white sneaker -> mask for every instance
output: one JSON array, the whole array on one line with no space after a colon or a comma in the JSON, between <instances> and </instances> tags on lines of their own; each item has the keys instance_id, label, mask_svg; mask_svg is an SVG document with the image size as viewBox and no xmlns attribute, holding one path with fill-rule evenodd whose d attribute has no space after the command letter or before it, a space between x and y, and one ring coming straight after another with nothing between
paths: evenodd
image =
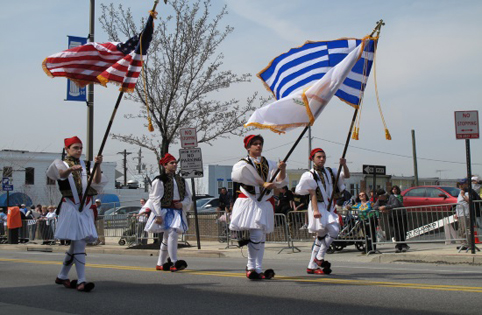
<instances>
[{"instance_id":1,"label":"white sneaker","mask_svg":"<svg viewBox=\"0 0 482 315\"><path fill-rule=\"evenodd\" d=\"M307 224L305 224L298 230L306 230L307 228Z\"/></svg>"}]
</instances>

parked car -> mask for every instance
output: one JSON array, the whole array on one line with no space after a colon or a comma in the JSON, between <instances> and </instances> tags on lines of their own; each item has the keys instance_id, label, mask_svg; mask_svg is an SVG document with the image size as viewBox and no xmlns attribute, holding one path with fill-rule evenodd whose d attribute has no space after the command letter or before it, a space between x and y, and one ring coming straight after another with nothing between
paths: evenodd
<instances>
[{"instance_id":1,"label":"parked car","mask_svg":"<svg viewBox=\"0 0 482 315\"><path fill-rule=\"evenodd\" d=\"M401 194L403 197L403 202L405 207L420 206L428 206L435 205L452 204L457 203L457 197L460 193L460 189L455 187L445 186L417 186L406 189Z\"/></svg>"},{"instance_id":2,"label":"parked car","mask_svg":"<svg viewBox=\"0 0 482 315\"><path fill-rule=\"evenodd\" d=\"M204 198L196 200L196 205L198 213L206 214L207 213L216 213L217 210L216 210L219 205L219 199L217 198ZM192 211L194 211L193 207L192 206Z\"/></svg>"},{"instance_id":3,"label":"parked car","mask_svg":"<svg viewBox=\"0 0 482 315\"><path fill-rule=\"evenodd\" d=\"M141 208L140 206L122 206L124 207L114 208L110 209L105 212L104 215L118 215L127 214L138 213Z\"/></svg>"}]
</instances>

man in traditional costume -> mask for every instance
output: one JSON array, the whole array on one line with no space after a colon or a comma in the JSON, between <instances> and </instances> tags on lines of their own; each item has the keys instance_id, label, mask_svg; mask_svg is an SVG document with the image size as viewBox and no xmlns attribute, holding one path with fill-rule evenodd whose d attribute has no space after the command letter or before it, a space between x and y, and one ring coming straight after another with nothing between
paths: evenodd
<instances>
[{"instance_id":1,"label":"man in traditional costume","mask_svg":"<svg viewBox=\"0 0 482 315\"><path fill-rule=\"evenodd\" d=\"M246 269L246 277L252 280L263 279L270 279L275 275L273 270L269 269L263 272L262 267L262 262L264 253L266 234L274 231L274 201L272 189L276 188L280 188L287 185L286 170L286 164L283 162L276 163L261 156L264 140L260 135L251 135L244 138L244 144L245 148L248 152L248 156L242 159L234 165L231 176L233 181L240 184L240 192L233 206L232 217L230 225L230 229L236 231L249 230L249 239L239 245L248 245L248 261ZM279 167L280 171L274 182L270 183L269 181ZM263 188L267 189L267 193L258 201Z\"/></svg>"},{"instance_id":2,"label":"man in traditional costume","mask_svg":"<svg viewBox=\"0 0 482 315\"><path fill-rule=\"evenodd\" d=\"M310 233L316 233L316 237L307 270L307 274L331 274L331 265L328 261L324 260L325 255L332 242L337 237L340 230L339 217L335 210L336 201L331 199L337 174L337 170L325 167L326 157L325 153L321 148L317 148L311 151L309 159L313 161L313 168L302 175L299 183L296 188L296 193L301 195L310 194L310 201L308 209L308 216L309 220L308 229ZM340 163L343 167L335 192L335 199L345 190L344 178L349 178L350 174L344 158L340 158ZM330 210L328 208L331 200Z\"/></svg>"},{"instance_id":3,"label":"man in traditional costume","mask_svg":"<svg viewBox=\"0 0 482 315\"><path fill-rule=\"evenodd\" d=\"M147 222L145 231L153 233L159 233L163 232L163 239L161 243L159 255L156 270L169 271L173 272L185 269L188 264L183 260L178 260L177 256L178 238L179 233L184 233L188 230L186 214L190 207L192 195L183 177L175 173L177 169L177 161L171 154L168 153L159 161L163 168L162 174L155 178L151 188L148 202L151 208L151 213Z\"/></svg>"},{"instance_id":4,"label":"man in traditional costume","mask_svg":"<svg viewBox=\"0 0 482 315\"><path fill-rule=\"evenodd\" d=\"M55 283L63 285L67 288L75 288L79 291L90 292L95 286L93 282L87 282L85 275L86 251L85 253L86 244L97 241L97 234L93 209L93 197L98 194L98 190L102 189L108 181L102 174L100 166L102 162L102 156L95 157L95 163L99 164L95 174L92 174L91 166L91 162L87 162L80 159L83 149L81 140L77 137L72 137L64 140L65 149L67 154L64 160L56 159L49 167L47 171L47 176L53 180L57 180L62 197L62 201L60 207L58 221L55 232L54 238L62 240L71 240L70 248L66 253L62 268L55 281ZM69 281L68 274L74 262L75 264L78 280ZM83 195L87 195L86 201L83 209L79 209ZM93 176L92 186L86 191L87 186L90 176Z\"/></svg>"}]
</instances>

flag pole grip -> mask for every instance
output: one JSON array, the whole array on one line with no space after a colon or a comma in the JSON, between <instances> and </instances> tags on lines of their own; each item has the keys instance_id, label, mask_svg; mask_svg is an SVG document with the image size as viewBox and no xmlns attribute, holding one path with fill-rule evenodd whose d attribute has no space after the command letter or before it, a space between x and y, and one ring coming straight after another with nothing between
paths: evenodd
<instances>
[{"instance_id":1,"label":"flag pole grip","mask_svg":"<svg viewBox=\"0 0 482 315\"><path fill-rule=\"evenodd\" d=\"M286 163L288 159L300 141L306 132L308 130L309 126L306 126L298 138L295 142L290 150L282 161ZM278 168L273 175L269 182L270 183L272 183L280 172L280 169ZM260 202L265 194L266 194L267 190L266 188L263 188L260 195L257 200Z\"/></svg>"},{"instance_id":2,"label":"flag pole grip","mask_svg":"<svg viewBox=\"0 0 482 315\"><path fill-rule=\"evenodd\" d=\"M107 128L97 156L101 156L108 137L119 106L123 96L124 92L121 91L119 94L114 108ZM81 204L80 202L79 212L82 212L84 207L87 196L88 191L91 186L94 175L98 169L99 163L95 163L90 177L84 194L83 193Z\"/></svg>"}]
</instances>

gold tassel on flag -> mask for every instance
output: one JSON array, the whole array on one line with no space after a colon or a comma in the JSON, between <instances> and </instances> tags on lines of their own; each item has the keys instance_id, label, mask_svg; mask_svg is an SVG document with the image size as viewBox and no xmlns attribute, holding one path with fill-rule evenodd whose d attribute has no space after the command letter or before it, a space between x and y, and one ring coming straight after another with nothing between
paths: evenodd
<instances>
[{"instance_id":1,"label":"gold tassel on flag","mask_svg":"<svg viewBox=\"0 0 482 315\"><path fill-rule=\"evenodd\" d=\"M386 140L392 140L391 136L388 129L385 128L385 134Z\"/></svg>"},{"instance_id":2,"label":"gold tassel on flag","mask_svg":"<svg viewBox=\"0 0 482 315\"><path fill-rule=\"evenodd\" d=\"M359 140L359 128L355 126L353 131L352 138L354 140Z\"/></svg>"},{"instance_id":3,"label":"gold tassel on flag","mask_svg":"<svg viewBox=\"0 0 482 315\"><path fill-rule=\"evenodd\" d=\"M373 67L374 77L375 91L377 102L377 103L382 121L382 122L384 126L386 140L392 140L391 136L387 127L382 111L379 99L378 89L377 85L376 72L376 49L374 53Z\"/></svg>"}]
</instances>

